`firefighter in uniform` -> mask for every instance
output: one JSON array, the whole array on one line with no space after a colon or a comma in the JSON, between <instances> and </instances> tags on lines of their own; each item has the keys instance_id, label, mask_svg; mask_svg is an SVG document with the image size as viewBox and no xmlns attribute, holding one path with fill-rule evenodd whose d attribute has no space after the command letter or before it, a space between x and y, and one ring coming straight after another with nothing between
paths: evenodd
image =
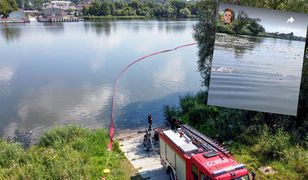
<instances>
[{"instance_id":1,"label":"firefighter in uniform","mask_svg":"<svg viewBox=\"0 0 308 180\"><path fill-rule=\"evenodd\" d=\"M149 113L148 118L148 130L152 130L152 115L153 114Z\"/></svg>"}]
</instances>

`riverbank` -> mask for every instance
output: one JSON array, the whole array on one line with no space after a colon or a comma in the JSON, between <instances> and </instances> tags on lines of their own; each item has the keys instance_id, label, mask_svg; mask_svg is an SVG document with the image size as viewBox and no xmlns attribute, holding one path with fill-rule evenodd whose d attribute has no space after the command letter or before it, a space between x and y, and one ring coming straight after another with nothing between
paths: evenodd
<instances>
[{"instance_id":1,"label":"riverbank","mask_svg":"<svg viewBox=\"0 0 308 180\"><path fill-rule=\"evenodd\" d=\"M204 103L207 97L205 92L201 92L193 96L185 96L180 98L180 107L165 107L164 110L165 115L172 124L172 117L180 118L185 123L191 125L206 135L217 140L230 150L236 158L237 161L243 163L247 167L250 172L256 172L258 179L308 179L308 154L306 136L304 130L299 127L291 129L290 124L294 126L296 121L293 117L259 112L253 112L220 107L209 106ZM261 172L262 167L271 167L275 173L267 175ZM302 138L300 134L304 134ZM298 119L301 118L298 114ZM307 119L307 116L302 117ZM306 125L300 125L303 127Z\"/></svg>"},{"instance_id":2,"label":"riverbank","mask_svg":"<svg viewBox=\"0 0 308 180\"><path fill-rule=\"evenodd\" d=\"M30 145L29 149L24 149L20 143L10 142L4 140L0 140L0 179L78 179L130 179L131 177L136 175L136 171L125 157L119 147L119 143L115 141L112 152L107 151L106 147L109 140L107 132L103 129L90 130L90 129L74 125L66 125L66 126L54 128L44 133L43 134L35 145ZM111 169L110 173L105 174L103 171L106 169Z\"/></svg>"},{"instance_id":3,"label":"riverbank","mask_svg":"<svg viewBox=\"0 0 308 180\"><path fill-rule=\"evenodd\" d=\"M18 19L10 18L0 18L0 24L15 23L28 23L31 21L27 18L22 18Z\"/></svg>"},{"instance_id":4,"label":"riverbank","mask_svg":"<svg viewBox=\"0 0 308 180\"><path fill-rule=\"evenodd\" d=\"M154 17L144 16L132 15L134 16L83 16L83 19L89 21L94 21L111 20L151 20L155 19L168 20L181 20L185 19L190 20L196 18L196 16L190 16L186 18L158 18Z\"/></svg>"},{"instance_id":5,"label":"riverbank","mask_svg":"<svg viewBox=\"0 0 308 180\"><path fill-rule=\"evenodd\" d=\"M83 16L83 19L86 20L94 21L109 20L131 20L146 19L150 19L149 17L143 16Z\"/></svg>"}]
</instances>

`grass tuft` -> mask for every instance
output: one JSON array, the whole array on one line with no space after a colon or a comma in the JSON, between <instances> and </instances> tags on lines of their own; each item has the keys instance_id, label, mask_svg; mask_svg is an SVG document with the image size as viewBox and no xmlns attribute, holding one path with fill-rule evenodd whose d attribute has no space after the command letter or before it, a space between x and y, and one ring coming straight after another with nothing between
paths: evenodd
<instances>
[{"instance_id":1,"label":"grass tuft","mask_svg":"<svg viewBox=\"0 0 308 180\"><path fill-rule=\"evenodd\" d=\"M128 179L135 174L135 170L130 165L119 148L119 145L116 141L112 152L107 151L108 135L105 130L102 129L92 130L75 125L65 125L67 126L54 128L43 134L39 141L38 145L34 145L27 149L23 149L21 145L17 143L13 143L0 140L0 179L100 179L104 177L107 179ZM102 172L106 168L111 169L111 173L106 175Z\"/></svg>"}]
</instances>

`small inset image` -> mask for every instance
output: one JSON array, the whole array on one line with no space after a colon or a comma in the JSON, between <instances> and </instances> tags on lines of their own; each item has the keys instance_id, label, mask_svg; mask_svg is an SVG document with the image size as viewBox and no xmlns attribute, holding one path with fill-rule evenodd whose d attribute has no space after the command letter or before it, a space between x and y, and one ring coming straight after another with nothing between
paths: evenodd
<instances>
[{"instance_id":1,"label":"small inset image","mask_svg":"<svg viewBox=\"0 0 308 180\"><path fill-rule=\"evenodd\" d=\"M290 115L296 115L297 111L299 92L304 54L308 19L308 15L304 14L240 6L225 4L220 4L219 9L219 15L217 23L217 30L212 65L208 99L208 105L220 106L224 107L249 110Z\"/></svg>"}]
</instances>

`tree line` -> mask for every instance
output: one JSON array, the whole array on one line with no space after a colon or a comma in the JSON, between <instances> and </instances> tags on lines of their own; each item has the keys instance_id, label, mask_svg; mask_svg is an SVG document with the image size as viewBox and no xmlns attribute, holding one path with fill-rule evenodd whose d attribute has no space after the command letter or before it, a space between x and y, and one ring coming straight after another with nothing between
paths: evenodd
<instances>
[{"instance_id":1,"label":"tree line","mask_svg":"<svg viewBox=\"0 0 308 180\"><path fill-rule=\"evenodd\" d=\"M226 3L230 3L239 5L256 7L261 8L266 8L278 10L290 11L302 13L308 13L308 0L220 0L220 2Z\"/></svg>"},{"instance_id":2,"label":"tree line","mask_svg":"<svg viewBox=\"0 0 308 180\"><path fill-rule=\"evenodd\" d=\"M18 9L18 6L15 0L0 0L0 16L5 17L7 17L10 12Z\"/></svg>"},{"instance_id":3,"label":"tree line","mask_svg":"<svg viewBox=\"0 0 308 180\"><path fill-rule=\"evenodd\" d=\"M144 1L136 0L132 0L127 2L125 1L114 1L116 2L102 1L104 2L96 1L92 2L90 7L83 9L83 14L89 16L143 16L151 18L151 17L166 18L185 18L195 16L197 15L196 3L192 2L188 2L177 0L173 0L162 3L157 2L149 0Z\"/></svg>"}]
</instances>

